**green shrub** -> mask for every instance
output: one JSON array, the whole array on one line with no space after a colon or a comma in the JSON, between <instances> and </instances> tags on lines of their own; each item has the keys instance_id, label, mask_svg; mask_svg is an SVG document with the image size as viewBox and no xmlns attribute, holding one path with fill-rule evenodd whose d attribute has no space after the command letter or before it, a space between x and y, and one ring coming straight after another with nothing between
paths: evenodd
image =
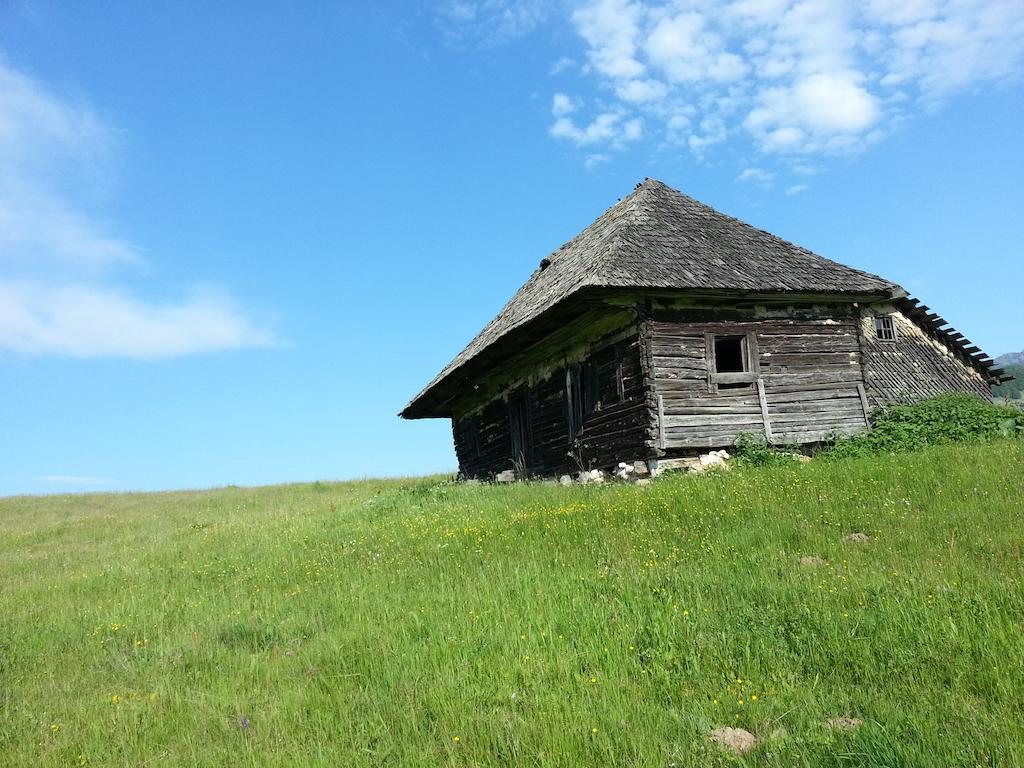
<instances>
[{"instance_id":1,"label":"green shrub","mask_svg":"<svg viewBox=\"0 0 1024 768\"><path fill-rule=\"evenodd\" d=\"M964 394L949 394L930 398L916 403L887 406L872 413L872 427L869 431L849 437L839 437L829 454L839 457L885 452L889 453L913 450L930 445L960 442L981 442L1001 437L1024 437L1024 413L1017 409L989 403L977 397Z\"/></svg>"}]
</instances>

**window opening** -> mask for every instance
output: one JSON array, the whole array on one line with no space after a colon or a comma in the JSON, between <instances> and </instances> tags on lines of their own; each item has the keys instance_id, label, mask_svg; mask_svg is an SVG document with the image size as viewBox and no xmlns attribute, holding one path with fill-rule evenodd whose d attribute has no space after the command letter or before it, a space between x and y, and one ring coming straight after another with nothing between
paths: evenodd
<instances>
[{"instance_id":1,"label":"window opening","mask_svg":"<svg viewBox=\"0 0 1024 768\"><path fill-rule=\"evenodd\" d=\"M897 337L895 324L892 315L882 315L874 317L876 336L879 341L895 341Z\"/></svg>"},{"instance_id":2,"label":"window opening","mask_svg":"<svg viewBox=\"0 0 1024 768\"><path fill-rule=\"evenodd\" d=\"M745 336L715 336L714 341L715 374L727 374L744 373L749 372L747 340ZM734 382L717 382L718 390L727 389L738 389L749 388L753 385L749 381Z\"/></svg>"},{"instance_id":3,"label":"window opening","mask_svg":"<svg viewBox=\"0 0 1024 768\"><path fill-rule=\"evenodd\" d=\"M745 337L734 336L728 337L716 336L714 340L715 352L715 369L717 373L741 373L746 371Z\"/></svg>"}]
</instances>

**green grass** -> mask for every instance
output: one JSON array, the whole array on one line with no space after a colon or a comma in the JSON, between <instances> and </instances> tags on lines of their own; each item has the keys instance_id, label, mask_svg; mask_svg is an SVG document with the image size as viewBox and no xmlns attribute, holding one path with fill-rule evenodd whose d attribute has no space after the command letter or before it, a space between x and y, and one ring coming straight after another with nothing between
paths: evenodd
<instances>
[{"instance_id":1,"label":"green grass","mask_svg":"<svg viewBox=\"0 0 1024 768\"><path fill-rule=\"evenodd\" d=\"M1018 441L938 447L912 453L737 470L715 477L665 477L650 487L462 486L437 478L157 494L88 495L0 499L0 765L186 766L709 766L735 763L780 766L1008 766L1024 764L1024 559L1024 454ZM710 729L738 725L758 735L761 744L741 759L722 753L706 739ZM864 720L854 732L831 732L822 721L842 715ZM844 542L844 534L860 531L872 536L866 545ZM824 567L800 566L799 557L824 557Z\"/></svg>"}]
</instances>

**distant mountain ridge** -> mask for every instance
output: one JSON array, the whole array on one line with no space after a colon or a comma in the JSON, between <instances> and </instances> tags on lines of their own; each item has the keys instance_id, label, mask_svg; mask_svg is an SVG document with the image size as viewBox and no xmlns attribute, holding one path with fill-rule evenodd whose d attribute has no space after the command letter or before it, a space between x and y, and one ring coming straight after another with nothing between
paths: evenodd
<instances>
[{"instance_id":1,"label":"distant mountain ridge","mask_svg":"<svg viewBox=\"0 0 1024 768\"><path fill-rule=\"evenodd\" d=\"M996 363L1004 366L1009 365L1024 365L1024 351L1014 352L1003 354L996 358Z\"/></svg>"}]
</instances>

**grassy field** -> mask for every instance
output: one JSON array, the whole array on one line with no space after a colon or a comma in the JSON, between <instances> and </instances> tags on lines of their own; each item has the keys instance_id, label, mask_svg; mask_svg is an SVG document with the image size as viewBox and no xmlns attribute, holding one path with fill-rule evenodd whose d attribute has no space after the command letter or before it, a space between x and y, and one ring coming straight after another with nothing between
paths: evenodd
<instances>
[{"instance_id":1,"label":"grassy field","mask_svg":"<svg viewBox=\"0 0 1024 768\"><path fill-rule=\"evenodd\" d=\"M983 446L936 448L900 456L814 462L790 467L747 468L712 477L668 476L647 487L473 486L436 478L154 494L89 495L0 499L0 766L123 766L702 766L732 764L795 766L1007 766L1024 764L1024 521L1024 454L1018 441ZM741 726L760 738L757 748L738 759L708 742L712 728ZM844 715L864 720L855 731L829 730L823 721ZM845 540L852 531L870 535L865 544Z\"/></svg>"}]
</instances>

